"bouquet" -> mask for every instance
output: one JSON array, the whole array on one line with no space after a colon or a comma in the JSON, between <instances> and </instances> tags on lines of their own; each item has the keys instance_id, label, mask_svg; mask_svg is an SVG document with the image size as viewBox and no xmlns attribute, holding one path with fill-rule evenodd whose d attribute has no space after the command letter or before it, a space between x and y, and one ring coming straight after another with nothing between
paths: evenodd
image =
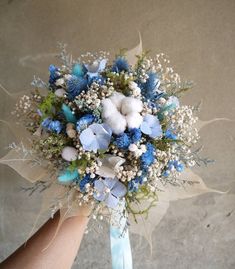
<instances>
[{"instance_id":1,"label":"bouquet","mask_svg":"<svg viewBox=\"0 0 235 269\"><path fill-rule=\"evenodd\" d=\"M17 98L15 109L12 114L14 125L14 131L17 135L19 142L10 144L10 152L0 161L11 166L24 177L35 184L28 189L32 192L39 190L45 194L41 210L50 209L53 215L57 210L61 210L61 224L66 217L77 214L81 205L87 204L92 208L91 215L96 222L107 220L110 224L113 268L132 268L131 254L128 233L128 228L145 236L146 228L151 233L166 211L170 201L189 197L208 191L201 179L189 169L196 164L211 162L199 156L199 150L194 147L199 138L198 130L204 123L199 121L196 115L198 108L180 104L179 97L193 86L191 82L182 82L179 76L170 65L168 57L162 53L151 58L148 51L142 52L142 42L131 51L121 50L111 61L107 52L92 53L88 52L75 59L67 53L65 46L61 45L62 50L59 56L62 65L49 65L49 79L48 84L36 77L32 83L35 89Z\"/></svg>"}]
</instances>

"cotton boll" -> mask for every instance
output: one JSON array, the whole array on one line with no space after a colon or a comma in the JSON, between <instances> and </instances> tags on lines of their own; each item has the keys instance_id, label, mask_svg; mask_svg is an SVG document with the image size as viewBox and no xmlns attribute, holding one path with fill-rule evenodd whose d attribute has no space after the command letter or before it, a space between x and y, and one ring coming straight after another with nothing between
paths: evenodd
<instances>
[{"instance_id":1,"label":"cotton boll","mask_svg":"<svg viewBox=\"0 0 235 269\"><path fill-rule=\"evenodd\" d=\"M117 92L114 92L110 98L109 96L109 98L116 107L119 111L121 108L122 100L126 97L122 94Z\"/></svg>"},{"instance_id":2,"label":"cotton boll","mask_svg":"<svg viewBox=\"0 0 235 269\"><path fill-rule=\"evenodd\" d=\"M113 114L117 114L118 112L117 108L115 106L109 98L102 100L102 118L106 119L107 118L111 116Z\"/></svg>"},{"instance_id":3,"label":"cotton boll","mask_svg":"<svg viewBox=\"0 0 235 269\"><path fill-rule=\"evenodd\" d=\"M107 123L110 127L112 129L113 133L117 135L123 133L125 131L126 127L126 121L125 117L118 112L111 115L111 116L105 119L105 123Z\"/></svg>"},{"instance_id":4,"label":"cotton boll","mask_svg":"<svg viewBox=\"0 0 235 269\"><path fill-rule=\"evenodd\" d=\"M139 100L135 98L131 97L127 97L122 100L121 110L122 114L126 115L132 112L141 112L143 108L142 102Z\"/></svg>"},{"instance_id":5,"label":"cotton boll","mask_svg":"<svg viewBox=\"0 0 235 269\"><path fill-rule=\"evenodd\" d=\"M56 80L55 84L56 86L60 86L64 84L64 79L62 78L60 78Z\"/></svg>"},{"instance_id":6,"label":"cotton boll","mask_svg":"<svg viewBox=\"0 0 235 269\"><path fill-rule=\"evenodd\" d=\"M126 119L128 128L139 128L143 120L142 116L138 113L136 112L133 112L129 113L126 117Z\"/></svg>"}]
</instances>

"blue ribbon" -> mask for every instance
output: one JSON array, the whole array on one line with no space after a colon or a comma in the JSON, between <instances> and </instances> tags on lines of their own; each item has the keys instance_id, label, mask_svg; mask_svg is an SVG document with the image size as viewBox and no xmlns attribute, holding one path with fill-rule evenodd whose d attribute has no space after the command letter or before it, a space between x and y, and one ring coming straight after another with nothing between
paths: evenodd
<instances>
[{"instance_id":1,"label":"blue ribbon","mask_svg":"<svg viewBox=\"0 0 235 269\"><path fill-rule=\"evenodd\" d=\"M132 255L131 250L129 237L129 233L127 229L123 230L122 228L115 227L111 225L110 226L110 237L111 245L112 265L112 269L132 269Z\"/></svg>"}]
</instances>

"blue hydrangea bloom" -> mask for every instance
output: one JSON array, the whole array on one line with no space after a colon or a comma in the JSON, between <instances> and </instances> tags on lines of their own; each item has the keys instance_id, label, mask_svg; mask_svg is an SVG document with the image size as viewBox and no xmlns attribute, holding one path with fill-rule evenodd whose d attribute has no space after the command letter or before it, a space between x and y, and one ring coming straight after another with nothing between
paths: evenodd
<instances>
[{"instance_id":1,"label":"blue hydrangea bloom","mask_svg":"<svg viewBox=\"0 0 235 269\"><path fill-rule=\"evenodd\" d=\"M141 160L141 164L143 167L147 167L152 164L153 164L155 157L154 159L154 154L155 148L151 143L147 143L146 146L146 152L142 154L140 158Z\"/></svg>"},{"instance_id":2,"label":"blue hydrangea bloom","mask_svg":"<svg viewBox=\"0 0 235 269\"><path fill-rule=\"evenodd\" d=\"M114 143L118 148L123 149L128 149L129 145L130 147L131 141L130 137L127 133L123 133L119 135L118 135L115 140Z\"/></svg>"},{"instance_id":3,"label":"blue hydrangea bloom","mask_svg":"<svg viewBox=\"0 0 235 269\"><path fill-rule=\"evenodd\" d=\"M158 90L160 85L160 81L158 77L157 73L153 72L149 72L148 75L149 76L146 82L145 83L141 83L140 87L141 89L142 95L147 99L153 99L157 98L160 93Z\"/></svg>"},{"instance_id":4,"label":"blue hydrangea bloom","mask_svg":"<svg viewBox=\"0 0 235 269\"><path fill-rule=\"evenodd\" d=\"M165 137L169 139L176 140L177 139L177 135L173 133L170 129L167 129L165 133Z\"/></svg>"},{"instance_id":5,"label":"blue hydrangea bloom","mask_svg":"<svg viewBox=\"0 0 235 269\"><path fill-rule=\"evenodd\" d=\"M103 201L107 206L111 208L115 208L118 204L120 198L126 195L127 190L124 184L123 184L116 178L106 178L103 180L95 180L94 185L95 189L94 198L99 201Z\"/></svg>"},{"instance_id":6,"label":"blue hydrangea bloom","mask_svg":"<svg viewBox=\"0 0 235 269\"><path fill-rule=\"evenodd\" d=\"M79 137L84 150L97 152L97 150L107 150L111 140L112 132L111 128L106 124L100 124L94 123L89 126L89 127L82 131Z\"/></svg>"},{"instance_id":7,"label":"blue hydrangea bloom","mask_svg":"<svg viewBox=\"0 0 235 269\"><path fill-rule=\"evenodd\" d=\"M72 75L72 77L67 81L67 85L68 97L71 101L72 100L84 90L87 90L87 79L75 76L76 75Z\"/></svg>"},{"instance_id":8,"label":"blue hydrangea bloom","mask_svg":"<svg viewBox=\"0 0 235 269\"><path fill-rule=\"evenodd\" d=\"M86 188L85 190L86 183L87 185L88 183L92 185L93 185L93 184L96 179L97 178L91 178L90 174L86 174L80 181L79 183L79 187L82 192L85 192Z\"/></svg>"},{"instance_id":9,"label":"blue hydrangea bloom","mask_svg":"<svg viewBox=\"0 0 235 269\"><path fill-rule=\"evenodd\" d=\"M123 71L128 72L129 70L129 65L127 61L124 57L119 56L119 57L116 58L113 65L112 70L113 72L117 72L118 73Z\"/></svg>"},{"instance_id":10,"label":"blue hydrangea bloom","mask_svg":"<svg viewBox=\"0 0 235 269\"><path fill-rule=\"evenodd\" d=\"M44 119L42 123L41 122L42 127L48 130L49 131L56 132L58 134L61 132L63 127L60 121L56 120L56 121L51 120L53 119L47 118L45 119Z\"/></svg>"},{"instance_id":11,"label":"blue hydrangea bloom","mask_svg":"<svg viewBox=\"0 0 235 269\"><path fill-rule=\"evenodd\" d=\"M92 124L95 119L95 117L91 114L87 114L83 116L77 121L76 126L77 131L80 132L85 129L91 124Z\"/></svg>"},{"instance_id":12,"label":"blue hydrangea bloom","mask_svg":"<svg viewBox=\"0 0 235 269\"><path fill-rule=\"evenodd\" d=\"M50 75L49 79L49 83L52 84L54 84L56 80L60 77L59 69L55 66L54 65L50 65L49 68Z\"/></svg>"},{"instance_id":13,"label":"blue hydrangea bloom","mask_svg":"<svg viewBox=\"0 0 235 269\"><path fill-rule=\"evenodd\" d=\"M140 141L140 140L142 136L141 130L138 128L134 128L129 130L129 134L131 142L131 143L135 143L139 141Z\"/></svg>"},{"instance_id":14,"label":"blue hydrangea bloom","mask_svg":"<svg viewBox=\"0 0 235 269\"><path fill-rule=\"evenodd\" d=\"M142 123L140 127L141 131L145 134L150 136L152 138L156 138L161 136L162 134L162 130L161 125L157 117L158 116L150 115L152 114L147 114L144 118Z\"/></svg>"}]
</instances>

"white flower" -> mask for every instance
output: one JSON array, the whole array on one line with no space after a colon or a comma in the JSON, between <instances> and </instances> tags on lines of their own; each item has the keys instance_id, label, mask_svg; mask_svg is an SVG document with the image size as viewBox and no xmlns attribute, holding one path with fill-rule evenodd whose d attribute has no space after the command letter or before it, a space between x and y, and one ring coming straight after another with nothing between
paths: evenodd
<instances>
[{"instance_id":1,"label":"white flower","mask_svg":"<svg viewBox=\"0 0 235 269\"><path fill-rule=\"evenodd\" d=\"M102 115L104 122L108 124L112 128L113 133L118 134L125 132L126 127L131 128L139 128L142 122L142 117L140 113L143 109L143 105L141 101L135 98L131 97L127 97L120 93L114 92L111 97L107 98L102 101L103 108Z\"/></svg>"},{"instance_id":2,"label":"white flower","mask_svg":"<svg viewBox=\"0 0 235 269\"><path fill-rule=\"evenodd\" d=\"M56 86L60 86L64 84L64 78L60 78L56 80L55 84Z\"/></svg>"}]
</instances>

